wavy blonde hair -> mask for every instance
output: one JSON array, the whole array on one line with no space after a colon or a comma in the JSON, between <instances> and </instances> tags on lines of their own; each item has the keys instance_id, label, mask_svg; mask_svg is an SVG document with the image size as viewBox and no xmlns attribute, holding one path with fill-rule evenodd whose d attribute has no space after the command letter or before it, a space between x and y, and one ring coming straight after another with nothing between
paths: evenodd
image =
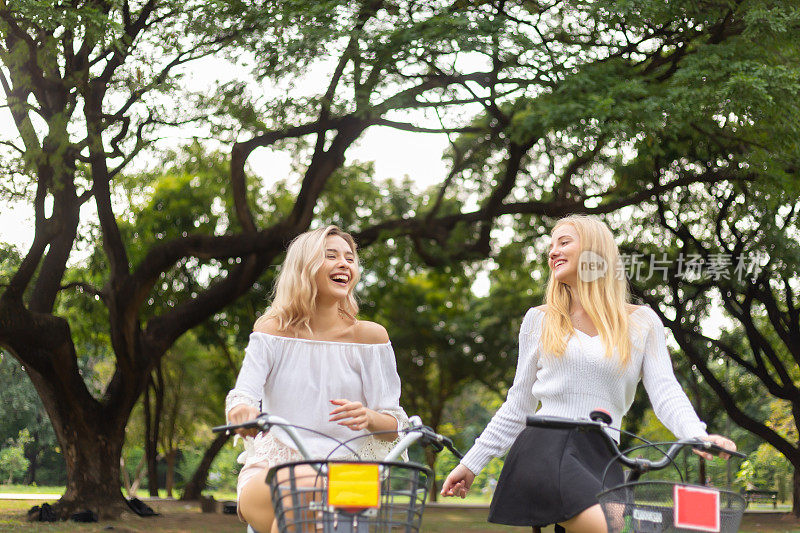
<instances>
[{"instance_id":1,"label":"wavy blonde hair","mask_svg":"<svg viewBox=\"0 0 800 533\"><path fill-rule=\"evenodd\" d=\"M302 233L292 240L276 281L271 304L264 314L256 322L255 327L267 319L275 319L279 330L283 331L296 332L302 328L311 332L310 320L316 309L316 298L318 290L315 277L324 262L327 238L331 236L339 236L347 242L354 256L354 275L347 295L340 303L339 310L354 321L359 308L352 291L360 278L360 272L356 244L352 236L333 224L326 227Z\"/></svg>"},{"instance_id":2,"label":"wavy blonde hair","mask_svg":"<svg viewBox=\"0 0 800 533\"><path fill-rule=\"evenodd\" d=\"M612 357L617 348L622 366L629 362L631 349L628 306L631 300L628 283L620 264L619 250L607 225L595 216L573 215L558 220L552 232L564 225L572 225L579 237L580 257L575 291L582 306L597 329L605 347L606 357ZM551 269L546 294L546 308L541 342L544 352L558 356L564 355L568 337L576 334L570 318L570 308L574 296L569 286L556 280ZM593 260L598 263L600 259L605 262L606 272L593 280L583 279L580 270Z\"/></svg>"}]
</instances>

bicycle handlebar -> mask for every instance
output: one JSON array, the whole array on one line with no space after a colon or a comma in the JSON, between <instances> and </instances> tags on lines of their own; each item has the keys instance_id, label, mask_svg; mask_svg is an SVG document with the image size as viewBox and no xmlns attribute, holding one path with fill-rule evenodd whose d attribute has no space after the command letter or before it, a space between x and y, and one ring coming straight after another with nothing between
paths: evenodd
<instances>
[{"instance_id":1,"label":"bicycle handlebar","mask_svg":"<svg viewBox=\"0 0 800 533\"><path fill-rule=\"evenodd\" d=\"M212 427L212 432L229 432L238 429L243 429L256 428L267 433L273 425L282 427L297 446L299 451L304 458L308 459L310 455L303 442L297 433L294 426L284 419L277 416L263 413L254 419L240 424L231 424L220 426Z\"/></svg>"},{"instance_id":2,"label":"bicycle handlebar","mask_svg":"<svg viewBox=\"0 0 800 533\"><path fill-rule=\"evenodd\" d=\"M696 438L679 440L671 444L664 457L656 461L640 458L631 458L623 454L616 442L605 430L608 426L602 422L584 419L570 419L558 417L538 415L527 416L526 422L528 426L556 429L570 429L581 428L597 432L602 435L606 444L613 455L626 466L640 473L653 470L663 469L671 463L683 447L690 447L715 454L723 453L742 458L746 458L746 454L723 448L712 442Z\"/></svg>"},{"instance_id":3,"label":"bicycle handlebar","mask_svg":"<svg viewBox=\"0 0 800 533\"><path fill-rule=\"evenodd\" d=\"M398 460L402 453L411 446L414 442L419 441L424 446L431 446L438 453L447 447L459 460L464 456L456 448L451 439L435 432L429 427L422 424L422 420L417 416L413 416L409 418L410 427L399 431L400 434L406 433L401 440L397 443L383 460L389 462ZM230 424L213 427L212 432L229 432L239 429L245 429L256 428L267 433L274 426L279 426L286 432L297 446L302 456L307 460L311 458L301 439L297 433L294 426L284 419L267 413L263 413L256 418L240 424Z\"/></svg>"}]
</instances>

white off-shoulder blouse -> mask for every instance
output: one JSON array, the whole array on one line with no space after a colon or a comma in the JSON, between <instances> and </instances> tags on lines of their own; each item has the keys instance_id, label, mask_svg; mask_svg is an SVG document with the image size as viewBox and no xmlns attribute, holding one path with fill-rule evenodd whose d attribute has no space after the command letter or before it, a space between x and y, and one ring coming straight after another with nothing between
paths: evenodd
<instances>
[{"instance_id":1,"label":"white off-shoulder blouse","mask_svg":"<svg viewBox=\"0 0 800 533\"><path fill-rule=\"evenodd\" d=\"M408 426L408 417L400 405L400 382L391 343L366 344L300 339L255 332L250 335L243 363L235 385L226 397L226 416L235 405L246 404L283 418L296 425L313 431L297 430L313 458L349 458L357 455L363 459L380 459L391 449L392 443L371 436L353 440L345 447L338 447L337 441L346 441L368 432L362 430L357 432L329 420L329 414L335 407L329 400L342 399L361 402L370 409L393 416L398 422L398 430ZM270 467L295 457L286 456L287 447L296 453L296 446L282 429L275 427L266 435L245 439L245 451L238 460L246 466L265 461Z\"/></svg>"}]
</instances>

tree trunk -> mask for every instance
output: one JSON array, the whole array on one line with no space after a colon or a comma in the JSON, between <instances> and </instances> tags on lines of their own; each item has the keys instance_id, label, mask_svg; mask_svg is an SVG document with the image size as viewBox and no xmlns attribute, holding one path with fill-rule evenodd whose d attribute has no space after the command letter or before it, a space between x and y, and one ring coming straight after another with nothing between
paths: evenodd
<instances>
[{"instance_id":1,"label":"tree trunk","mask_svg":"<svg viewBox=\"0 0 800 533\"><path fill-rule=\"evenodd\" d=\"M228 440L230 436L224 433L220 433L206 450L200 462L191 479L186 485L181 500L198 500L207 483L207 479L210 468L215 458Z\"/></svg>"},{"instance_id":2,"label":"tree trunk","mask_svg":"<svg viewBox=\"0 0 800 533\"><path fill-rule=\"evenodd\" d=\"M698 471L698 483L701 485L707 485L707 469L706 460L701 457L698 457L699 466Z\"/></svg>"},{"instance_id":3,"label":"tree trunk","mask_svg":"<svg viewBox=\"0 0 800 533\"><path fill-rule=\"evenodd\" d=\"M36 474L41 450L35 441L30 444L27 450L25 450L25 457L29 460L29 464L24 483L30 486L36 482Z\"/></svg>"},{"instance_id":4,"label":"tree trunk","mask_svg":"<svg viewBox=\"0 0 800 533\"><path fill-rule=\"evenodd\" d=\"M127 420L139 391L130 387L118 395L115 402L99 402L90 395L79 374L70 372L69 365L76 366L76 357L63 358L61 353L55 351L50 360L56 363L52 369L45 368L49 375L43 375L31 366L25 366L28 374L40 397L49 417L65 463L67 476L65 493L54 507L59 517L65 519L79 511L90 510L96 513L100 519L114 519L128 508L120 488L120 462Z\"/></svg>"},{"instance_id":5,"label":"tree trunk","mask_svg":"<svg viewBox=\"0 0 800 533\"><path fill-rule=\"evenodd\" d=\"M432 473L432 481L429 502L437 502L438 496L438 483L436 477L435 464L436 458L436 454L430 447L426 447L424 451L425 451L426 462Z\"/></svg>"},{"instance_id":6,"label":"tree trunk","mask_svg":"<svg viewBox=\"0 0 800 533\"><path fill-rule=\"evenodd\" d=\"M166 498L173 498L174 476L175 466L177 454L177 449L171 449L165 454L166 462L166 478L165 482Z\"/></svg>"},{"instance_id":7,"label":"tree trunk","mask_svg":"<svg viewBox=\"0 0 800 533\"><path fill-rule=\"evenodd\" d=\"M146 462L146 457L142 457L138 465L128 493L128 497L135 497L141 483L143 477L144 469Z\"/></svg>"},{"instance_id":8,"label":"tree trunk","mask_svg":"<svg viewBox=\"0 0 800 533\"><path fill-rule=\"evenodd\" d=\"M123 487L128 495L128 497L132 497L131 494L131 488L132 486L129 474L128 473L125 462L124 457L120 459L120 467L121 471L122 483Z\"/></svg>"},{"instance_id":9,"label":"tree trunk","mask_svg":"<svg viewBox=\"0 0 800 533\"><path fill-rule=\"evenodd\" d=\"M793 465L794 469L792 488L792 512L796 518L800 518L800 470L797 466Z\"/></svg>"},{"instance_id":10,"label":"tree trunk","mask_svg":"<svg viewBox=\"0 0 800 533\"><path fill-rule=\"evenodd\" d=\"M156 370L157 382L151 380L150 385L145 389L144 400L145 437L145 453L147 461L148 493L152 497L158 497L159 482L158 469L158 444L163 406L163 395L164 389L162 385L162 377L159 366ZM154 400L154 407L151 413L150 396L151 389L153 392Z\"/></svg>"},{"instance_id":11,"label":"tree trunk","mask_svg":"<svg viewBox=\"0 0 800 533\"><path fill-rule=\"evenodd\" d=\"M157 456L156 443L154 436L157 437L157 427L153 428L153 417L151 414L150 387L149 384L144 393L143 400L144 436L144 444L145 460L148 482L148 488L150 496L158 496Z\"/></svg>"},{"instance_id":12,"label":"tree trunk","mask_svg":"<svg viewBox=\"0 0 800 533\"><path fill-rule=\"evenodd\" d=\"M120 463L122 439L111 435L98 426L93 433L80 432L68 438L59 438L63 453L67 466L67 480L66 491L58 503L59 514L63 520L75 512L88 509L96 513L102 519L110 519L118 517L121 512L127 508L120 486Z\"/></svg>"}]
</instances>

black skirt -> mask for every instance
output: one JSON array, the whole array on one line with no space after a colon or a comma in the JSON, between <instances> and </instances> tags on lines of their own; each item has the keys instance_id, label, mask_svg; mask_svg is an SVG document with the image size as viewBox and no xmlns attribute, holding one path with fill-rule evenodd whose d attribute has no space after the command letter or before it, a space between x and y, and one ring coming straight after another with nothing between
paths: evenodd
<instances>
[{"instance_id":1,"label":"black skirt","mask_svg":"<svg viewBox=\"0 0 800 533\"><path fill-rule=\"evenodd\" d=\"M565 521L598 503L596 495L603 490L619 485L624 481L622 468L608 449L601 435L579 429L550 429L529 427L523 430L514 443L503 466L490 507L489 522L518 526L543 526Z\"/></svg>"}]
</instances>

